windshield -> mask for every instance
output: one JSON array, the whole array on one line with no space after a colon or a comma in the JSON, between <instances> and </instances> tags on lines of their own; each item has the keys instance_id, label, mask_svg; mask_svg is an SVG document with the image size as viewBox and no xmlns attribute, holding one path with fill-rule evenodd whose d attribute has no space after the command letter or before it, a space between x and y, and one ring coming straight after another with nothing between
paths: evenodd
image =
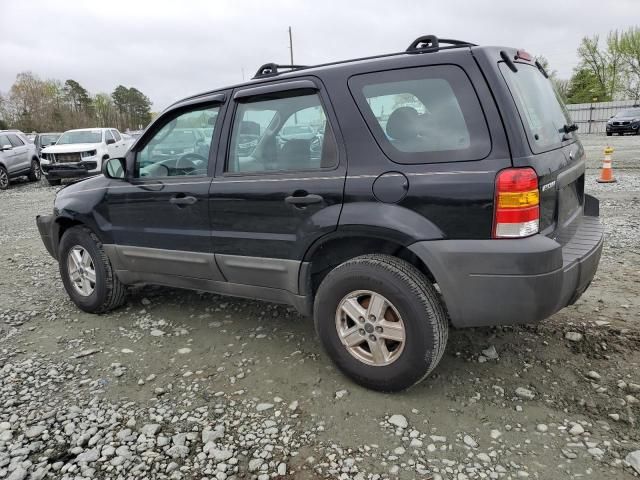
<instances>
[{"instance_id":1,"label":"windshield","mask_svg":"<svg viewBox=\"0 0 640 480\"><path fill-rule=\"evenodd\" d=\"M621 118L624 117L640 117L640 108L636 109L632 109L624 110L616 114L615 117Z\"/></svg>"},{"instance_id":2,"label":"windshield","mask_svg":"<svg viewBox=\"0 0 640 480\"><path fill-rule=\"evenodd\" d=\"M190 145L195 143L197 139L194 130L184 130L176 129L168 135L168 137L163 141L166 143L181 145Z\"/></svg>"},{"instance_id":3,"label":"windshield","mask_svg":"<svg viewBox=\"0 0 640 480\"><path fill-rule=\"evenodd\" d=\"M535 66L521 63L517 63L517 72L513 72L505 63L500 63L500 68L508 85L526 129L532 149L539 152L549 150L560 146L563 139L565 125L573 124L566 109L559 98L550 80L546 78Z\"/></svg>"},{"instance_id":4,"label":"windshield","mask_svg":"<svg viewBox=\"0 0 640 480\"><path fill-rule=\"evenodd\" d=\"M59 134L52 134L48 135L41 135L40 138L40 144L43 145L50 145L55 143L56 141L60 136Z\"/></svg>"},{"instance_id":5,"label":"windshield","mask_svg":"<svg viewBox=\"0 0 640 480\"><path fill-rule=\"evenodd\" d=\"M69 131L64 133L58 140L57 145L75 144L86 143L101 143L102 139L102 132L99 130L81 130L79 131Z\"/></svg>"}]
</instances>

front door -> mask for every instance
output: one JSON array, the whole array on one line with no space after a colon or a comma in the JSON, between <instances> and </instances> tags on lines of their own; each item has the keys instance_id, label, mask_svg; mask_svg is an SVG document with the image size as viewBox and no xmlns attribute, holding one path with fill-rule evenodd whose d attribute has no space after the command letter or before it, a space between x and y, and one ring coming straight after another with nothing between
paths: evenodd
<instances>
[{"instance_id":1,"label":"front door","mask_svg":"<svg viewBox=\"0 0 640 480\"><path fill-rule=\"evenodd\" d=\"M212 178L209 169L209 159L214 157L216 132L215 127L220 104L200 104L165 115L160 124L151 130L131 154L135 155L135 166L133 176L129 181L113 182L108 190L107 197L110 220L113 226L113 236L121 269L141 273L205 279L218 278L210 243L208 194ZM154 278L155 283L171 283L159 278Z\"/></svg>"},{"instance_id":2,"label":"front door","mask_svg":"<svg viewBox=\"0 0 640 480\"><path fill-rule=\"evenodd\" d=\"M341 208L346 171L344 156L339 155L332 113L326 108L327 102L320 85L310 80L297 80L237 91L234 95L234 113L227 122L230 140L224 161L219 161L211 188L210 207L212 242L218 265L227 280L232 283L281 289L298 294L298 276L303 258L310 245L321 236L336 229Z\"/></svg>"},{"instance_id":3,"label":"front door","mask_svg":"<svg viewBox=\"0 0 640 480\"><path fill-rule=\"evenodd\" d=\"M14 153L13 161L16 172L22 172L30 169L31 158L29 156L29 151L28 147L22 139L17 135L13 133L7 133L6 135L10 142L13 147L13 155Z\"/></svg>"},{"instance_id":4,"label":"front door","mask_svg":"<svg viewBox=\"0 0 640 480\"><path fill-rule=\"evenodd\" d=\"M19 171L19 162L16 149L14 147L6 134L0 134L0 148L2 148L2 158L6 167L8 174L12 175Z\"/></svg>"}]
</instances>

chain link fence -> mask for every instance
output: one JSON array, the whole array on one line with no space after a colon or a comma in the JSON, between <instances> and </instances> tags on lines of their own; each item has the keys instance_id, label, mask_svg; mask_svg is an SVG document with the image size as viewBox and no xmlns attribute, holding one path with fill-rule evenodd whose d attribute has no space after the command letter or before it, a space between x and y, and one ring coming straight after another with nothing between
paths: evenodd
<instances>
[{"instance_id":1,"label":"chain link fence","mask_svg":"<svg viewBox=\"0 0 640 480\"><path fill-rule=\"evenodd\" d=\"M609 118L625 108L634 107L640 107L640 101L636 100L619 100L621 101L587 103L581 104L568 104L566 106L573 120L579 127L578 134L601 134L606 132L606 123Z\"/></svg>"}]
</instances>

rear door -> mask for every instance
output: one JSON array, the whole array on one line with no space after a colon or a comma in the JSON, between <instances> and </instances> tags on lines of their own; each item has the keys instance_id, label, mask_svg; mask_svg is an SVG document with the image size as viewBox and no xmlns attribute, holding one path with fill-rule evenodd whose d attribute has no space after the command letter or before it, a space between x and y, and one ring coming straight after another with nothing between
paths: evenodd
<instances>
[{"instance_id":1,"label":"rear door","mask_svg":"<svg viewBox=\"0 0 640 480\"><path fill-rule=\"evenodd\" d=\"M320 81L308 78L274 83L266 86L246 88L235 91L232 105L233 115L229 115L225 127L229 140L227 150L220 156L210 194L210 207L212 242L217 261L226 279L232 283L276 288L298 293L298 275L304 255L311 244L321 236L336 229L342 204L346 167L344 155L339 153L339 139L334 116ZM285 128L299 126L314 133L304 138L293 138L282 134Z\"/></svg>"},{"instance_id":2,"label":"rear door","mask_svg":"<svg viewBox=\"0 0 640 480\"><path fill-rule=\"evenodd\" d=\"M539 176L540 202L540 232L555 237L565 238L563 232L572 228L581 215L584 201L584 181L585 163L584 150L573 130L573 122L554 89L551 82L539 67L527 61L516 61L511 64L513 68L503 61L499 63L500 72L507 84L523 126L530 153L522 156L514 155L514 166L532 166Z\"/></svg>"}]
</instances>

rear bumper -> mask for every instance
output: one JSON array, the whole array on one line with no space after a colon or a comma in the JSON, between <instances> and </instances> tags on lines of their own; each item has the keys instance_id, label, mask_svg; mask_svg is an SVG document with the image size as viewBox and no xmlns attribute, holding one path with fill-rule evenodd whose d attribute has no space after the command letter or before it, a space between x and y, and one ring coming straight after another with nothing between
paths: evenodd
<instances>
[{"instance_id":1,"label":"rear bumper","mask_svg":"<svg viewBox=\"0 0 640 480\"><path fill-rule=\"evenodd\" d=\"M37 215L36 221L39 232L44 245L48 252L53 258L57 258L58 226L54 221L54 215Z\"/></svg>"},{"instance_id":2,"label":"rear bumper","mask_svg":"<svg viewBox=\"0 0 640 480\"><path fill-rule=\"evenodd\" d=\"M76 178L99 174L98 166L96 161L87 161L85 162L79 162L76 164L55 164L57 163L42 164L41 168L45 176L50 179Z\"/></svg>"},{"instance_id":3,"label":"rear bumper","mask_svg":"<svg viewBox=\"0 0 640 480\"><path fill-rule=\"evenodd\" d=\"M452 323L458 327L486 326L537 322L546 318L576 301L588 287L597 270L603 245L603 227L597 216L583 216L569 240L563 246L554 239L539 235L517 240L448 240L416 243L409 247L431 269L445 301Z\"/></svg>"}]
</instances>

